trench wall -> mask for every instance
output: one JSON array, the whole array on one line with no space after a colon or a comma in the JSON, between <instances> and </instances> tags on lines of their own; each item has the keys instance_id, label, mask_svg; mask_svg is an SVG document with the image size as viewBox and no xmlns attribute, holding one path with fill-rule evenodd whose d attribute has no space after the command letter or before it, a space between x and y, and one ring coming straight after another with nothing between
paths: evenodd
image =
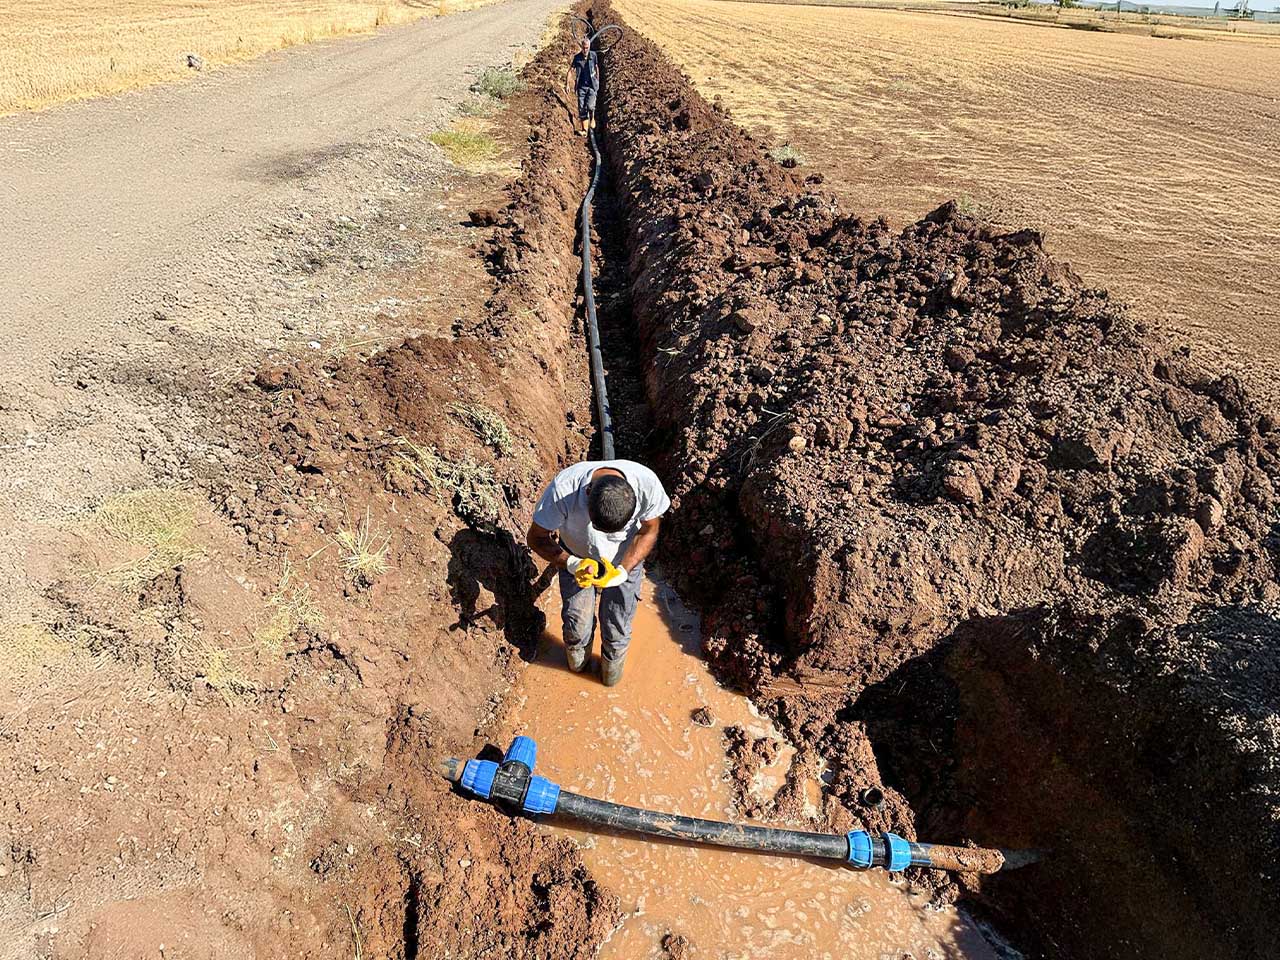
<instances>
[{"instance_id":1,"label":"trench wall","mask_svg":"<svg viewBox=\"0 0 1280 960\"><path fill-rule=\"evenodd\" d=\"M479 212L478 247L494 280L487 304L460 320L452 335L417 337L375 354L271 368L259 374L265 423L244 441L262 448L260 493L244 521L253 536L283 556L331 558L335 525L363 522L386 547L386 570L366 582L342 575L336 562L307 565L315 593L342 598L341 620L298 638L290 656L297 672L282 695L294 756L307 789L326 789L329 775L354 811L372 810L384 826L351 867L330 867L349 841L339 812L314 839L313 868L326 895L351 906L368 956L446 956L591 957L617 921L617 901L591 879L571 843L537 834L529 823L454 795L434 767L440 756L474 756L486 747L485 733L510 685L532 657L545 623L534 602L546 587L523 544L524 531L546 477L588 449L590 400L585 344L574 312L580 262L574 255L578 210L590 165L559 92L573 45L566 26L523 72L528 88L509 105L506 120L528 134L520 173L499 209ZM461 410L482 407L499 417L509 436L487 442ZM347 943L351 932L341 911L325 911L341 921L327 942ZM337 775L322 766L332 756L344 759Z\"/></svg>"}]
</instances>

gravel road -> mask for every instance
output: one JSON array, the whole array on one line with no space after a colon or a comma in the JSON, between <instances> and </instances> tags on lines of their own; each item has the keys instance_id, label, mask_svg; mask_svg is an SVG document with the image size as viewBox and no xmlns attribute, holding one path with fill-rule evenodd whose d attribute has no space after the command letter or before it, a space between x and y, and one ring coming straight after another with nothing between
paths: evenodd
<instances>
[{"instance_id":1,"label":"gravel road","mask_svg":"<svg viewBox=\"0 0 1280 960\"><path fill-rule=\"evenodd\" d=\"M442 127L479 69L531 52L561 0L511 0L354 39L291 49L180 84L0 120L0 337L5 347L0 376L0 624L30 617L44 585L36 558L59 524L113 490L141 483L182 482L232 454L203 432L196 411L205 389L240 378L267 352L329 348L340 339L412 324L413 304L402 297L406 277L429 266L443 232L456 227L440 213L449 185L448 163L423 134Z\"/></svg>"}]
</instances>

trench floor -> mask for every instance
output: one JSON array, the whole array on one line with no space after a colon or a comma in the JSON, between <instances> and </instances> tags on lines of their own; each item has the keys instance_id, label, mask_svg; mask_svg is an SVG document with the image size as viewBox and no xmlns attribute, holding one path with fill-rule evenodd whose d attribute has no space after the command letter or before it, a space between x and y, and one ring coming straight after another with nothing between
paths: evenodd
<instances>
[{"instance_id":1,"label":"trench floor","mask_svg":"<svg viewBox=\"0 0 1280 960\"><path fill-rule=\"evenodd\" d=\"M599 954L602 960L628 960L665 956L660 943L669 932L689 938L694 957L786 960L916 958L996 958L974 924L954 909L931 910L885 874L787 857L722 850L683 843L586 832L567 822L546 822L537 828L573 838L595 878L620 897L627 917ZM751 787L764 799L781 787L795 751L745 697L718 686L701 656L698 620L660 578L645 583L623 682L606 689L592 673L571 674L565 666L555 586L543 596L549 622L535 661L525 673L509 704L507 734L529 734L539 742L539 771L571 791L623 803L696 816L737 820L724 737L724 728L738 724L755 737L771 736L784 741L775 764L756 777ZM691 713L705 706L715 720L709 728L692 723ZM813 821L755 821L800 829L820 829ZM819 794L817 782L805 792L814 801Z\"/></svg>"}]
</instances>

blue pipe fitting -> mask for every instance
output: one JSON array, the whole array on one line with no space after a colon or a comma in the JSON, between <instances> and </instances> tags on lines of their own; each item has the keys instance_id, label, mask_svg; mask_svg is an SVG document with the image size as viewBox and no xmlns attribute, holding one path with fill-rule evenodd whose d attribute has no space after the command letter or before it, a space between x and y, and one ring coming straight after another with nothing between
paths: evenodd
<instances>
[{"instance_id":1,"label":"blue pipe fitting","mask_svg":"<svg viewBox=\"0 0 1280 960\"><path fill-rule=\"evenodd\" d=\"M558 803L560 792L560 786L541 776L531 776L524 798L522 806L525 813L532 814L549 814L554 813Z\"/></svg>"},{"instance_id":2,"label":"blue pipe fitting","mask_svg":"<svg viewBox=\"0 0 1280 960\"><path fill-rule=\"evenodd\" d=\"M868 832L861 830L848 832L847 836L849 847L848 862L859 869L869 869L873 864L873 857L871 836Z\"/></svg>"},{"instance_id":3,"label":"blue pipe fitting","mask_svg":"<svg viewBox=\"0 0 1280 960\"><path fill-rule=\"evenodd\" d=\"M471 759L466 762L459 782L463 788L484 799L490 799L494 779L498 770L498 764L493 761Z\"/></svg>"},{"instance_id":4,"label":"blue pipe fitting","mask_svg":"<svg viewBox=\"0 0 1280 960\"><path fill-rule=\"evenodd\" d=\"M887 862L884 867L891 872L900 872L912 864L911 845L906 839L889 832L883 832L881 838L885 847Z\"/></svg>"},{"instance_id":5,"label":"blue pipe fitting","mask_svg":"<svg viewBox=\"0 0 1280 960\"><path fill-rule=\"evenodd\" d=\"M518 762L523 764L531 773L535 767L537 750L535 741L527 736L517 736L512 742L504 756L504 763L511 762Z\"/></svg>"}]
</instances>

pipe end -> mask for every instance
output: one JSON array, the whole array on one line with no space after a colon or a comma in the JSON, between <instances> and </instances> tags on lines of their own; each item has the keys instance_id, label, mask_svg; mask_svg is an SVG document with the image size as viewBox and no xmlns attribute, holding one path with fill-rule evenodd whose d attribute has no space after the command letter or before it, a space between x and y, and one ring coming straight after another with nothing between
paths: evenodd
<instances>
[{"instance_id":1,"label":"pipe end","mask_svg":"<svg viewBox=\"0 0 1280 960\"><path fill-rule=\"evenodd\" d=\"M446 779L452 782L457 782L461 774L462 762L456 758L442 758L437 761L436 766L437 772Z\"/></svg>"}]
</instances>

